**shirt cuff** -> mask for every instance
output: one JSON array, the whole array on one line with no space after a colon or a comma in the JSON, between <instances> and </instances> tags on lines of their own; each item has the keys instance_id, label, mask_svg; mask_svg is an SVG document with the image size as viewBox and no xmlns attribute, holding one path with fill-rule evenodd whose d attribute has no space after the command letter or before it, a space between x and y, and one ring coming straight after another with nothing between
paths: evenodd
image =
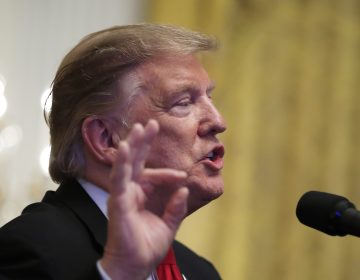
<instances>
[{"instance_id":1,"label":"shirt cuff","mask_svg":"<svg viewBox=\"0 0 360 280\"><path fill-rule=\"evenodd\" d=\"M99 259L96 264L98 271L102 279L103 280L113 280L110 277L105 271L102 267Z\"/></svg>"},{"instance_id":2,"label":"shirt cuff","mask_svg":"<svg viewBox=\"0 0 360 280\"><path fill-rule=\"evenodd\" d=\"M102 279L103 280L112 280L111 278L105 271L102 267L99 259L96 264L98 271ZM147 277L146 280L153 280L158 278L152 273L152 274Z\"/></svg>"}]
</instances>

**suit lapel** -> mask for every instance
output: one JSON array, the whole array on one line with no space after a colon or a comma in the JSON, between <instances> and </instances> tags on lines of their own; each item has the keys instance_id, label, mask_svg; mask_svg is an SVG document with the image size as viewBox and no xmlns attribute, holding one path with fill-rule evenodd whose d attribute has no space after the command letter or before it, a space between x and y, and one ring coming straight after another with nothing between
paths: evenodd
<instances>
[{"instance_id":1,"label":"suit lapel","mask_svg":"<svg viewBox=\"0 0 360 280\"><path fill-rule=\"evenodd\" d=\"M56 192L56 196L75 213L75 214L85 225L93 236L97 243L101 246L101 251L105 245L107 233L107 219L100 210L95 203L89 196L86 192L76 180L72 180L72 181L61 184Z\"/></svg>"}]
</instances>

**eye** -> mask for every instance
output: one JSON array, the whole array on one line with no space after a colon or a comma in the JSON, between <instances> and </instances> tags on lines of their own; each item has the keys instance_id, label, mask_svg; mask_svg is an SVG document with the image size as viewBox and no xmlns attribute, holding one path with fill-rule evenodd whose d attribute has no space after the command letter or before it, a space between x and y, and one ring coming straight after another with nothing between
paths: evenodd
<instances>
[{"instance_id":1,"label":"eye","mask_svg":"<svg viewBox=\"0 0 360 280\"><path fill-rule=\"evenodd\" d=\"M190 98L186 98L182 99L176 102L174 105L175 106L187 107L187 106L191 105L192 102Z\"/></svg>"},{"instance_id":2,"label":"eye","mask_svg":"<svg viewBox=\"0 0 360 280\"><path fill-rule=\"evenodd\" d=\"M169 111L169 113L175 116L182 117L184 117L191 113L193 106L194 102L190 96L186 96L188 97L184 97L180 98L173 103Z\"/></svg>"},{"instance_id":3,"label":"eye","mask_svg":"<svg viewBox=\"0 0 360 280\"><path fill-rule=\"evenodd\" d=\"M187 107L191 105L192 101L190 97L185 97L187 98L183 98L175 102L176 103L172 106L177 107L175 106L183 107Z\"/></svg>"}]
</instances>

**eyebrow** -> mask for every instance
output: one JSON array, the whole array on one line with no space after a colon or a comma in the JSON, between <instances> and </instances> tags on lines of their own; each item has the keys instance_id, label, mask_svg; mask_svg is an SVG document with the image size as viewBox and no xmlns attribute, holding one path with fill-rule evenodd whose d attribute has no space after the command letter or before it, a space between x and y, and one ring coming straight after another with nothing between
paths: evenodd
<instances>
[{"instance_id":1,"label":"eyebrow","mask_svg":"<svg viewBox=\"0 0 360 280\"><path fill-rule=\"evenodd\" d=\"M199 91L199 87L194 83L189 83L187 84L183 84L176 86L168 91L171 94L179 94L190 90L194 90ZM211 81L209 85L206 89L206 93L208 94L212 92L215 88L215 82Z\"/></svg>"}]
</instances>

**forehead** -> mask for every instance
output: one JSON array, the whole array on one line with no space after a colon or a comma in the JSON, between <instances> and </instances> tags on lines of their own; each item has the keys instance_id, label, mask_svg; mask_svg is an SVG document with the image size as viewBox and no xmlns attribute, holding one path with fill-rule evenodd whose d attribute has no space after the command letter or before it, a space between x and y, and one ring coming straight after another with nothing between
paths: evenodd
<instances>
[{"instance_id":1,"label":"forehead","mask_svg":"<svg viewBox=\"0 0 360 280\"><path fill-rule=\"evenodd\" d=\"M204 88L212 87L213 83L210 79L206 71L201 64L198 58L194 55L181 55L183 56L162 57L158 57L150 60L142 64L135 70L136 74L135 75L144 88L160 88L164 90L171 91L177 90L183 87L206 87Z\"/></svg>"}]
</instances>

